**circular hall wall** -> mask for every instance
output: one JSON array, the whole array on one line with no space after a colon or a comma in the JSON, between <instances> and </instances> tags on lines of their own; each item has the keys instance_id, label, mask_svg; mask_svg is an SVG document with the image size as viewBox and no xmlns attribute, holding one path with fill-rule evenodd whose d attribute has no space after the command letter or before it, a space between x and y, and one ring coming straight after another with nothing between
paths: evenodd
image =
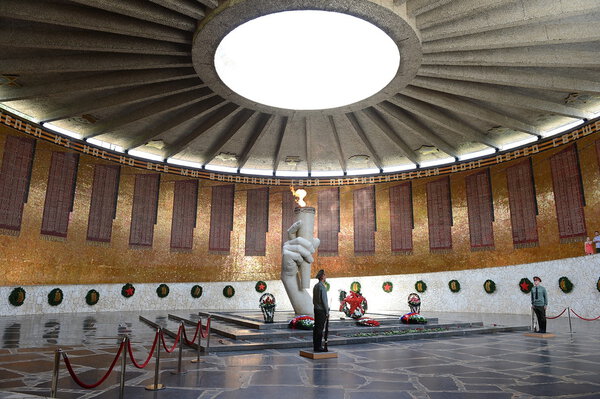
<instances>
[{"instance_id":1,"label":"circular hall wall","mask_svg":"<svg viewBox=\"0 0 600 399\"><path fill-rule=\"evenodd\" d=\"M95 242L87 240L95 172L97 165L119 165L85 153L80 154L76 169L72 210L67 216L65 237L42 234L43 227L50 220L53 210L46 207L54 153L75 153L64 141L59 145L36 139L26 202L22 203L22 216L11 214L19 223L19 230L0 228L0 271L3 276L3 286L70 284L168 283L275 280L279 279L282 233L282 203L290 188L284 185L268 186L268 229L264 237L264 255L247 255L247 235L258 246L257 231L247 227L247 219L256 217L256 207L247 208L249 192L266 186L201 179L120 165L118 193L109 242ZM434 168L429 177L411 178L414 222L411 251L391 251L390 190L406 181L393 181L374 184L339 185L339 218L338 251L330 256L317 256L313 269L326 268L331 278L424 273L478 269L546 261L583 255L582 236L561 239L558 226L557 209L551 163L551 157L571 146L575 146L583 188L583 213L588 236L600 228L600 195L597 189L600 179L597 152L597 122L593 128L581 128L567 140L555 138L550 149L526 157L481 168L437 175ZM518 246L514 244L506 169L529 159L531 164L537 204L536 224L538 243ZM466 186L467 176L489 169L493 201L493 246L479 251L471 245ZM437 251L431 249L427 186L449 176L451 212L451 248ZM181 181L198 181L195 213L196 223L191 232L192 249L171 249L175 183ZM365 189L374 190L376 227L373 253L355 253L355 228L362 228L362 223L355 225L355 190ZM234 185L232 218L211 218L213 187ZM151 225L144 238L152 245L131 245L135 196L144 198L137 212ZM230 247L209 251L211 223L213 227L231 224ZM150 198L147 192L135 193L136 177L160 174L157 197ZM7 141L9 137L33 137L0 124L0 157L7 158ZM332 186L308 186L308 204L317 208L316 231L319 225L318 195ZM6 185L13 166L3 161L2 168ZM145 208L152 199L156 205L156 212Z\"/></svg>"}]
</instances>

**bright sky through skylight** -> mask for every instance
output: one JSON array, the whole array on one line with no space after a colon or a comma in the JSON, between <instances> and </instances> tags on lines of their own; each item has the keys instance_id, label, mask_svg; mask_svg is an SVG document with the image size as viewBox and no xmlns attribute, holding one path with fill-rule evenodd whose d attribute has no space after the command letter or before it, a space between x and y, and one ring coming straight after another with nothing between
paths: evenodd
<instances>
[{"instance_id":1,"label":"bright sky through skylight","mask_svg":"<svg viewBox=\"0 0 600 399\"><path fill-rule=\"evenodd\" d=\"M400 60L399 50L391 38L375 25L350 15L332 12L303 10L277 13L260 17L243 24L228 34L218 46L215 57L215 67L220 78L229 88L245 98L268 106L300 110L312 110L334 108L354 103L376 94L392 80L397 72Z\"/></svg>"}]
</instances>

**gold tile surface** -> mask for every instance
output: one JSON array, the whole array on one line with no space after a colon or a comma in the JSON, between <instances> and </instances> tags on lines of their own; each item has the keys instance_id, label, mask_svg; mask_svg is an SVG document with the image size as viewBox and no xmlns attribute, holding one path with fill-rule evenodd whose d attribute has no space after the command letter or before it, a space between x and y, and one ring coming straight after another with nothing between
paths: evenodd
<instances>
[{"instance_id":1,"label":"gold tile surface","mask_svg":"<svg viewBox=\"0 0 600 399\"><path fill-rule=\"evenodd\" d=\"M103 161L83 154L80 159L74 205L66 242L46 241L41 238L40 231L51 153L66 149L38 140L34 162L28 201L24 206L22 226L19 237L0 235L0 271L3 276L1 285L76 284L220 281L246 281L280 279L281 195L288 187L272 187L270 191L270 210L266 257L244 256L246 191L258 186L237 184L234 207L234 224L229 255L210 254L208 250L210 219L211 186L220 183L200 180L197 226L194 232L194 249L188 253L174 253L169 250L174 184L174 180L186 178L165 174L161 176L158 216L152 250L132 250L128 246L135 174L150 172L122 166L116 218L113 223L112 241L109 246L94 246L87 243L86 238L94 165ZM453 252L442 255L429 253L427 212L425 186L428 181L437 177L413 180L413 199L415 227L413 231L414 250L412 255L396 255L390 251L389 188L396 183L376 184L377 215L376 254L372 256L353 256L353 191L364 186L342 186L340 190L341 210L341 227L339 237L339 256L318 258L312 268L327 268L329 277L397 274L472 269L536 262L583 255L583 243L560 244L549 159L560 148L533 155L533 162L539 213L537 217L540 247L513 249L505 170L511 162L491 167L495 220L493 225L496 250L471 253L470 247L465 185L465 176L473 171L455 173L451 175L452 202L454 221L452 229ZM600 176L595 146L596 134L592 134L577 141L586 200L585 215L589 235L600 228ZM18 133L0 126L0 157L3 152L6 135ZM318 187L307 188L309 205L316 205Z\"/></svg>"}]
</instances>

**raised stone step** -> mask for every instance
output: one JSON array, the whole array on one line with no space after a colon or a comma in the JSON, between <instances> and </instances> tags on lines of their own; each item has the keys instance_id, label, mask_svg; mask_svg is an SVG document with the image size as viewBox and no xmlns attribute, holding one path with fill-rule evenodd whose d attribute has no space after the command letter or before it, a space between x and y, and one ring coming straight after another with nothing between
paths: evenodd
<instances>
[{"instance_id":1,"label":"raised stone step","mask_svg":"<svg viewBox=\"0 0 600 399\"><path fill-rule=\"evenodd\" d=\"M275 340L280 340L292 338L305 339L312 337L312 330L289 329L255 330L234 328L211 322L211 332L217 335L234 340L250 340L254 341ZM397 323L393 325L389 324L376 327L357 326L355 322L351 324L336 325L336 323L330 323L329 332L331 336L373 332L371 331L388 332L399 331L420 328L424 329L443 328L464 328L481 327L484 325L480 322L472 323L468 322L460 323L434 324L430 323L422 325L409 325ZM187 324L194 325L189 319ZM181 320L182 318L174 316L175 319Z\"/></svg>"},{"instance_id":2,"label":"raised stone step","mask_svg":"<svg viewBox=\"0 0 600 399\"><path fill-rule=\"evenodd\" d=\"M339 345L430 338L511 331L528 331L530 326L484 326L482 322L448 322L439 324L436 319L430 319L429 323L421 325L409 325L401 324L396 315L384 315L377 317L369 315L379 321L386 321L378 327L357 326L354 319L330 320L329 337L329 345ZM268 328L254 328L262 323L251 317L263 317L259 314L249 314L241 317L237 314L211 313L211 333L210 352L233 351L248 351L266 349L304 348L312 346L312 330L303 330L289 329L287 322L274 323L280 327ZM171 314L166 317L156 317L157 323L140 316L140 320L154 328L163 328L164 333L172 338L176 337L178 325L182 322L188 326L196 326L200 315L190 314L189 318ZM202 340L200 351L206 351L206 340ZM203 321L208 313L203 313ZM290 315L283 314L284 319ZM192 348L197 349L196 342ZM170 329L167 324L174 326Z\"/></svg>"},{"instance_id":3,"label":"raised stone step","mask_svg":"<svg viewBox=\"0 0 600 399\"><path fill-rule=\"evenodd\" d=\"M422 339L430 339L477 334L485 334L515 331L525 331L529 329L529 326L506 326L502 327L497 326L493 327L468 328L458 329L451 329L443 331L426 331L415 333L409 333L401 335L382 335L363 337L330 337L328 343L330 347L342 345L394 341L398 341ZM247 351L253 351L267 349L309 348L312 344L311 339L302 340L290 339L291 340L267 342L235 342L220 340L216 342L211 341L210 352Z\"/></svg>"}]
</instances>

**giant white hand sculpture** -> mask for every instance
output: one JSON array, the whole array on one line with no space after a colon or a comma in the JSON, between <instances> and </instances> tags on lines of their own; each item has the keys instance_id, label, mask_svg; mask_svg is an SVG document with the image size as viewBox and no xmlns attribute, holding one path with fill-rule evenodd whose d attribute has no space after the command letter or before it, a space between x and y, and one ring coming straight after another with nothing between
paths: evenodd
<instances>
[{"instance_id":1,"label":"giant white hand sculpture","mask_svg":"<svg viewBox=\"0 0 600 399\"><path fill-rule=\"evenodd\" d=\"M287 231L289 240L283 244L282 253L282 263L281 278L293 308L297 315L304 314L309 315L313 315L313 308L312 299L307 289L303 289L300 279L299 269L303 262L307 262L309 268L314 260L312 255L316 250L320 244L320 240L313 237L311 241L301 237L297 237L298 230L303 223L297 220Z\"/></svg>"}]
</instances>

